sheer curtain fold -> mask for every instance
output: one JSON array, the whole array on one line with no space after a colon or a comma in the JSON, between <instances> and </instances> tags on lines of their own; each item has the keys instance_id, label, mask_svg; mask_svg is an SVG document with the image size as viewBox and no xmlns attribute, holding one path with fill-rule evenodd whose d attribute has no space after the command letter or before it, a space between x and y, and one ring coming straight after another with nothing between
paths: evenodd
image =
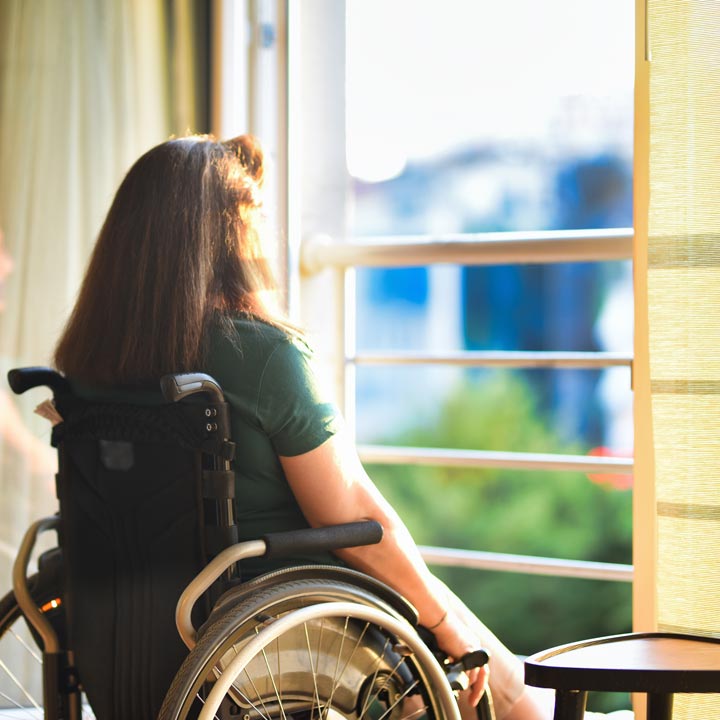
<instances>
[{"instance_id":1,"label":"sheer curtain fold","mask_svg":"<svg viewBox=\"0 0 720 720\"><path fill-rule=\"evenodd\" d=\"M652 57L649 89L650 115L648 283L650 380L655 457L655 478L657 545L657 620L659 629L713 635L720 635L720 485L715 472L720 462L720 218L720 14L717 3L706 0L649 0L648 11ZM681 696L676 696L676 718L720 717L719 696Z\"/></svg>"},{"instance_id":2,"label":"sheer curtain fold","mask_svg":"<svg viewBox=\"0 0 720 720\"><path fill-rule=\"evenodd\" d=\"M95 238L119 182L131 164L144 150L176 133L203 130L188 123L178 128L175 117L193 118L198 114L172 105L181 102L192 109L196 102L197 81L184 70L177 73L169 38L170 15L196 4L191 0L1 0L0 5L0 222L15 269L5 282L5 309L0 311L0 487L6 510L0 510L0 577L7 577L8 552L32 518L54 510L55 500L45 447L50 428L31 411L47 393L34 390L29 398L9 398L4 375L11 366L48 364L55 342L74 301ZM172 31L193 34L199 30L188 23ZM182 95L172 90L171 83L185 83ZM183 48L192 50L192 42L184 41ZM182 58L191 67L195 59Z\"/></svg>"},{"instance_id":3,"label":"sheer curtain fold","mask_svg":"<svg viewBox=\"0 0 720 720\"><path fill-rule=\"evenodd\" d=\"M0 209L8 248L16 259L16 271L8 282L9 297L0 332L0 345L4 362L41 362L46 359L74 297L85 262L113 193L126 168L141 151L168 136L170 131L167 98L167 69L162 29L162 2L100 3L90 0L51 3L7 0L3 3L4 55L2 74L3 103L1 108Z\"/></svg>"}]
</instances>

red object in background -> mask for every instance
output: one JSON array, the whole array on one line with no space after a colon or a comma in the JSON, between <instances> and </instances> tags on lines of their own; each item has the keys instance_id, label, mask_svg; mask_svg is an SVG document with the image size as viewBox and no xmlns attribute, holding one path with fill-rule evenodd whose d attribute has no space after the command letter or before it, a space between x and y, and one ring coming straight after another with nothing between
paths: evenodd
<instances>
[{"instance_id":1,"label":"red object in background","mask_svg":"<svg viewBox=\"0 0 720 720\"><path fill-rule=\"evenodd\" d=\"M633 484L633 476L629 474L599 473L587 473L589 480L599 485L603 485L616 490L627 490L631 488ZM632 451L620 451L602 446L591 449L587 455L599 457L632 458Z\"/></svg>"}]
</instances>

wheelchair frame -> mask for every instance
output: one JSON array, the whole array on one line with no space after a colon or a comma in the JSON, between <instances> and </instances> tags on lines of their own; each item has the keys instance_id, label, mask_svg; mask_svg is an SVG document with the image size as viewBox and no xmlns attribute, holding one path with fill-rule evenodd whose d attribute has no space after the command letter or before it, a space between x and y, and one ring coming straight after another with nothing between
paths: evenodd
<instances>
[{"instance_id":1,"label":"wheelchair frame","mask_svg":"<svg viewBox=\"0 0 720 720\"><path fill-rule=\"evenodd\" d=\"M454 664L442 660L430 634L421 638L414 609L389 587L356 571L339 567L309 566L276 571L228 589L217 601L199 633L193 623L193 607L213 588L222 587L240 561L253 557L274 558L380 542L383 528L371 522L267 535L257 540L230 545L214 557L185 588L178 601L175 616L178 633L190 651L168 690L157 720L224 718L302 720L332 720L340 714L353 720L415 717L424 713L439 720L460 720L456 694L463 686L464 671L488 661L484 650ZM36 521L24 536L13 569L13 589L18 606L42 644L44 717L48 720L77 720L82 716L81 681L52 624L38 608L28 583L27 568L39 534L59 528L59 516ZM163 377L162 389L167 401L177 402L202 392L225 402L218 384L207 375L188 374ZM15 393L45 384L55 392L68 390L65 379L44 367L10 371L9 382ZM478 720L492 720L492 701L487 692L477 710ZM413 710L409 716L397 714L407 705ZM311 670L300 670L299 661L307 663ZM230 470L230 459L224 459L223 470ZM250 699L249 688L258 694Z\"/></svg>"}]
</instances>

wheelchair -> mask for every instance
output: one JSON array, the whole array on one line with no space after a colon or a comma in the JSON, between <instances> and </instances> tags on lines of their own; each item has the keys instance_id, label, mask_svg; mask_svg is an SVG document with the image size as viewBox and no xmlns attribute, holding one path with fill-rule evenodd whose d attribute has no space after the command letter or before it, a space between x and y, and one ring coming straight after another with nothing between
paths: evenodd
<instances>
[{"instance_id":1,"label":"wheelchair","mask_svg":"<svg viewBox=\"0 0 720 720\"><path fill-rule=\"evenodd\" d=\"M458 693L468 682L464 671L487 663L488 655L481 649L453 663L439 651L431 634L418 625L415 608L388 586L351 568L316 564L282 567L283 558L379 542L383 529L373 521L271 534L249 542L239 542L235 510L234 445L230 440L229 411L220 386L206 374L166 375L160 384L164 401L151 406L86 401L75 395L64 377L47 368L23 368L9 372L9 384L16 394L41 385L51 388L61 421L53 427L52 444L58 449L58 515L33 523L21 543L13 569L13 589L0 603L0 717L45 718L49 720L182 720L186 718L229 720L459 720ZM277 560L280 569L246 580L242 576L243 560L259 557ZM27 577L39 535L56 530L59 545L39 555L37 572ZM487 692L474 712L478 720L493 720L492 701ZM18 648L32 657L29 663L19 656Z\"/></svg>"}]
</instances>

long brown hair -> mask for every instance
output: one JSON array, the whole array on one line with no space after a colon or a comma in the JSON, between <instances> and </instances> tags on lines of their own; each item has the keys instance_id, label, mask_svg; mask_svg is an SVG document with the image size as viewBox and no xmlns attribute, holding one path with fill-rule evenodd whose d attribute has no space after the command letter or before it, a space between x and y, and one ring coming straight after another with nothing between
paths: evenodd
<instances>
[{"instance_id":1,"label":"long brown hair","mask_svg":"<svg viewBox=\"0 0 720 720\"><path fill-rule=\"evenodd\" d=\"M98 238L78 298L55 352L55 365L68 376L99 385L138 385L155 381L165 373L202 369L204 345L212 323L241 313L273 322L272 314L261 300L262 291L275 288L272 273L260 245L258 192L263 180L263 155L257 142L248 135L221 143L206 135L171 140L151 149L134 164L119 187Z\"/></svg>"}]
</instances>

